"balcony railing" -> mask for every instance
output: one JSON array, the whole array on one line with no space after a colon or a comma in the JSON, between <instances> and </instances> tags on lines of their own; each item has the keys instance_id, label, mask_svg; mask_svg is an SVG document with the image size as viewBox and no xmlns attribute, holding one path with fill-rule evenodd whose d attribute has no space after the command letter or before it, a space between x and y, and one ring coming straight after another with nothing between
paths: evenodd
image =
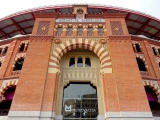
<instances>
[{"instance_id":1,"label":"balcony railing","mask_svg":"<svg viewBox=\"0 0 160 120\"><path fill-rule=\"evenodd\" d=\"M62 31L57 31L56 34L56 36L62 36Z\"/></svg>"},{"instance_id":2,"label":"balcony railing","mask_svg":"<svg viewBox=\"0 0 160 120\"><path fill-rule=\"evenodd\" d=\"M93 31L88 31L87 34L87 36L93 36Z\"/></svg>"},{"instance_id":3,"label":"balcony railing","mask_svg":"<svg viewBox=\"0 0 160 120\"><path fill-rule=\"evenodd\" d=\"M73 32L71 31L67 31L66 37L67 36L72 36L73 34Z\"/></svg>"},{"instance_id":4,"label":"balcony railing","mask_svg":"<svg viewBox=\"0 0 160 120\"><path fill-rule=\"evenodd\" d=\"M0 109L0 116L7 116L9 112L9 109Z\"/></svg>"},{"instance_id":5,"label":"balcony railing","mask_svg":"<svg viewBox=\"0 0 160 120\"><path fill-rule=\"evenodd\" d=\"M15 70L17 71L12 71L11 74L13 76L18 76L21 72L21 70Z\"/></svg>"},{"instance_id":6,"label":"balcony railing","mask_svg":"<svg viewBox=\"0 0 160 120\"><path fill-rule=\"evenodd\" d=\"M104 36L104 32L103 31L99 31L98 34L98 36Z\"/></svg>"},{"instance_id":7,"label":"balcony railing","mask_svg":"<svg viewBox=\"0 0 160 120\"><path fill-rule=\"evenodd\" d=\"M83 36L83 31L77 31L77 36Z\"/></svg>"},{"instance_id":8,"label":"balcony railing","mask_svg":"<svg viewBox=\"0 0 160 120\"><path fill-rule=\"evenodd\" d=\"M142 77L146 77L149 76L149 73L144 71L140 71Z\"/></svg>"}]
</instances>

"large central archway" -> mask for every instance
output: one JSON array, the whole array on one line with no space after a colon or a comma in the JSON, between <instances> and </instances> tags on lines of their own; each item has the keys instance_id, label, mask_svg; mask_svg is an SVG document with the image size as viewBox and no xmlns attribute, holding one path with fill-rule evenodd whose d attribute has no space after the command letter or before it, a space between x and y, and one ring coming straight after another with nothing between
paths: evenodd
<instances>
[{"instance_id":1,"label":"large central archway","mask_svg":"<svg viewBox=\"0 0 160 120\"><path fill-rule=\"evenodd\" d=\"M88 49L89 50L95 53L99 58L101 62L101 73L112 73L112 69L110 56L109 55L107 51L103 46L102 48L102 45L92 40L85 39L79 38L75 39L74 39L66 41L58 46L56 49L54 49L51 55L49 65L49 73L55 73L59 72L59 61L60 61L62 56L67 52L73 49L80 48Z\"/></svg>"}]
</instances>

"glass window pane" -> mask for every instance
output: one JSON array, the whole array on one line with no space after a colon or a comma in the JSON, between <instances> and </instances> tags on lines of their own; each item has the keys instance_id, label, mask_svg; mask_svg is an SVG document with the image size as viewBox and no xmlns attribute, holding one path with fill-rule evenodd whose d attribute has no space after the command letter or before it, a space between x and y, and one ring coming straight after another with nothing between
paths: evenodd
<instances>
[{"instance_id":1,"label":"glass window pane","mask_svg":"<svg viewBox=\"0 0 160 120\"><path fill-rule=\"evenodd\" d=\"M64 120L68 119L79 118L93 118L92 120L96 119L98 114L98 108L97 95L96 88L94 87L89 83L71 83L66 87L64 88L63 101L62 113L64 117Z\"/></svg>"},{"instance_id":2,"label":"glass window pane","mask_svg":"<svg viewBox=\"0 0 160 120\"><path fill-rule=\"evenodd\" d=\"M69 67L75 67L75 58L70 58Z\"/></svg>"},{"instance_id":3,"label":"glass window pane","mask_svg":"<svg viewBox=\"0 0 160 120\"><path fill-rule=\"evenodd\" d=\"M85 61L85 67L91 67L91 65L90 58L86 58Z\"/></svg>"},{"instance_id":4,"label":"glass window pane","mask_svg":"<svg viewBox=\"0 0 160 120\"><path fill-rule=\"evenodd\" d=\"M82 58L78 58L77 65L77 67L83 67L83 62Z\"/></svg>"}]
</instances>

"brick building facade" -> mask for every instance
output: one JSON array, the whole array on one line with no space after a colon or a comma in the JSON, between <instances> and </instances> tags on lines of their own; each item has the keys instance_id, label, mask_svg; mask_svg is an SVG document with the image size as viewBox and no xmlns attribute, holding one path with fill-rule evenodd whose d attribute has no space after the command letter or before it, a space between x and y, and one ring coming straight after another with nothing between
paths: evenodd
<instances>
[{"instance_id":1,"label":"brick building facade","mask_svg":"<svg viewBox=\"0 0 160 120\"><path fill-rule=\"evenodd\" d=\"M106 6L82 5L69 5L67 6L55 6L38 9L34 9L31 11L27 11L1 19L0 37L2 40L0 43L0 119L13 120L76 120L121 120L158 120L160 115L160 87L160 44L158 40L160 37L160 20L144 14L127 10L115 8L110 8ZM16 33L23 34L13 37Z\"/></svg>"}]
</instances>

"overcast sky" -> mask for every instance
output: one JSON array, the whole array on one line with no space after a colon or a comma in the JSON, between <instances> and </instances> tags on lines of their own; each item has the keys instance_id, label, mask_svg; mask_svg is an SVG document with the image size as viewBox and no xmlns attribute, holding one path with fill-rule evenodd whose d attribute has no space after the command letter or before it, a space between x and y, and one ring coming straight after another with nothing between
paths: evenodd
<instances>
[{"instance_id":1,"label":"overcast sky","mask_svg":"<svg viewBox=\"0 0 160 120\"><path fill-rule=\"evenodd\" d=\"M36 7L48 5L65 4L81 3L94 4L99 4L104 5L102 4L109 5L126 8L134 10L141 12L146 13L159 19L160 19L160 0L1 0L0 5L0 18L2 18L16 12L26 10L24 9L28 9Z\"/></svg>"}]
</instances>

